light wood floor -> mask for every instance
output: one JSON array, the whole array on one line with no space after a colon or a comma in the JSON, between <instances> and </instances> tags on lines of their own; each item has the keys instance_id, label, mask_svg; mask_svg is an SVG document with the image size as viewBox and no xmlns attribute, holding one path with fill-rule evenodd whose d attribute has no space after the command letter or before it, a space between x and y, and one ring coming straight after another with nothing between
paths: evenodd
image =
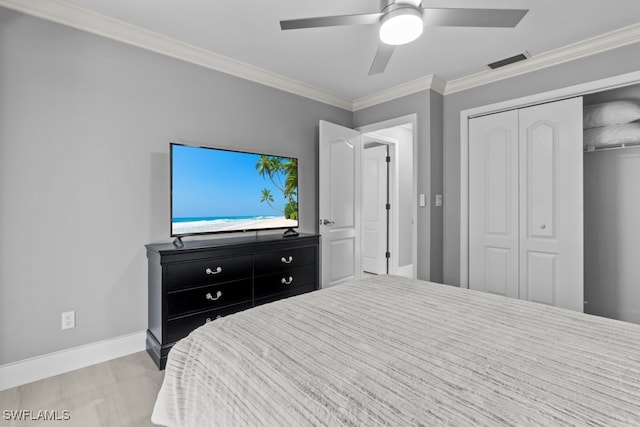
<instances>
[{"instance_id":1,"label":"light wood floor","mask_svg":"<svg viewBox=\"0 0 640 427\"><path fill-rule=\"evenodd\" d=\"M150 415L164 376L164 371L159 371L145 351L123 357L0 392L0 425L17 427L62 425L66 427L77 426L89 427L98 426L152 426ZM6 421L4 415L4 410L31 410L35 416L39 410L56 411L62 416L62 411L68 411L70 417L69 421Z\"/></svg>"}]
</instances>

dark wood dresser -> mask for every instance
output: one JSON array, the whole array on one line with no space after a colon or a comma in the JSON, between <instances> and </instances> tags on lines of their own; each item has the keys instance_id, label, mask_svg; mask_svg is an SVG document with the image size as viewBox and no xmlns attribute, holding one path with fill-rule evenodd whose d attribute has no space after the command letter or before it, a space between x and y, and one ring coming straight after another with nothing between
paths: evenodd
<instances>
[{"instance_id":1,"label":"dark wood dresser","mask_svg":"<svg viewBox=\"0 0 640 427\"><path fill-rule=\"evenodd\" d=\"M319 289L319 235L301 234L295 237L284 237L277 235L242 237L207 240L186 241L181 249L170 243L146 245L148 262L148 326L146 344L147 351L160 369L164 369L168 353L173 344L201 325L227 315L259 305Z\"/></svg>"}]
</instances>

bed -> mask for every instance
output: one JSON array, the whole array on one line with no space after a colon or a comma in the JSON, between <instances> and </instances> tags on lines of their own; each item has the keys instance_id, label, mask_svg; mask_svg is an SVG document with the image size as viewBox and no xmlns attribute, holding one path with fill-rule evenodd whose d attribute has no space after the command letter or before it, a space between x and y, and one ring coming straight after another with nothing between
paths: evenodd
<instances>
[{"instance_id":1,"label":"bed","mask_svg":"<svg viewBox=\"0 0 640 427\"><path fill-rule=\"evenodd\" d=\"M199 328L171 349L164 379L151 419L156 424L175 426L383 426L640 426L640 326L491 294L395 276L377 276L272 303L226 317Z\"/></svg>"}]
</instances>

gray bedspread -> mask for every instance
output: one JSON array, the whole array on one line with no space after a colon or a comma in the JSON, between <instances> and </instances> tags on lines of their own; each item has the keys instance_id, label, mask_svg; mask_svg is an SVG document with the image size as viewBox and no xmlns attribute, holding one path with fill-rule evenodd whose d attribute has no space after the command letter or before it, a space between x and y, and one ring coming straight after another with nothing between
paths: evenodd
<instances>
[{"instance_id":1,"label":"gray bedspread","mask_svg":"<svg viewBox=\"0 0 640 427\"><path fill-rule=\"evenodd\" d=\"M640 426L640 326L494 295L399 277L379 276L283 300L223 318L199 328L174 346L169 355L164 382L153 411L153 423L175 426L521 426Z\"/></svg>"}]
</instances>

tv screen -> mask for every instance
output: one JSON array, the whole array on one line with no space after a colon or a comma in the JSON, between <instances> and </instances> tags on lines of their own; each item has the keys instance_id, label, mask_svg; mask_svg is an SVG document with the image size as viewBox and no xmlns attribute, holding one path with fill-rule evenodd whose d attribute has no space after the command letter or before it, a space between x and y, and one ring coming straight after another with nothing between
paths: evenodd
<instances>
[{"instance_id":1,"label":"tv screen","mask_svg":"<svg viewBox=\"0 0 640 427\"><path fill-rule=\"evenodd\" d=\"M298 210L298 162L296 158L285 157L204 147L198 147L172 143L170 147L171 179L171 236L178 237L190 235L257 230L295 228L299 225Z\"/></svg>"}]
</instances>

